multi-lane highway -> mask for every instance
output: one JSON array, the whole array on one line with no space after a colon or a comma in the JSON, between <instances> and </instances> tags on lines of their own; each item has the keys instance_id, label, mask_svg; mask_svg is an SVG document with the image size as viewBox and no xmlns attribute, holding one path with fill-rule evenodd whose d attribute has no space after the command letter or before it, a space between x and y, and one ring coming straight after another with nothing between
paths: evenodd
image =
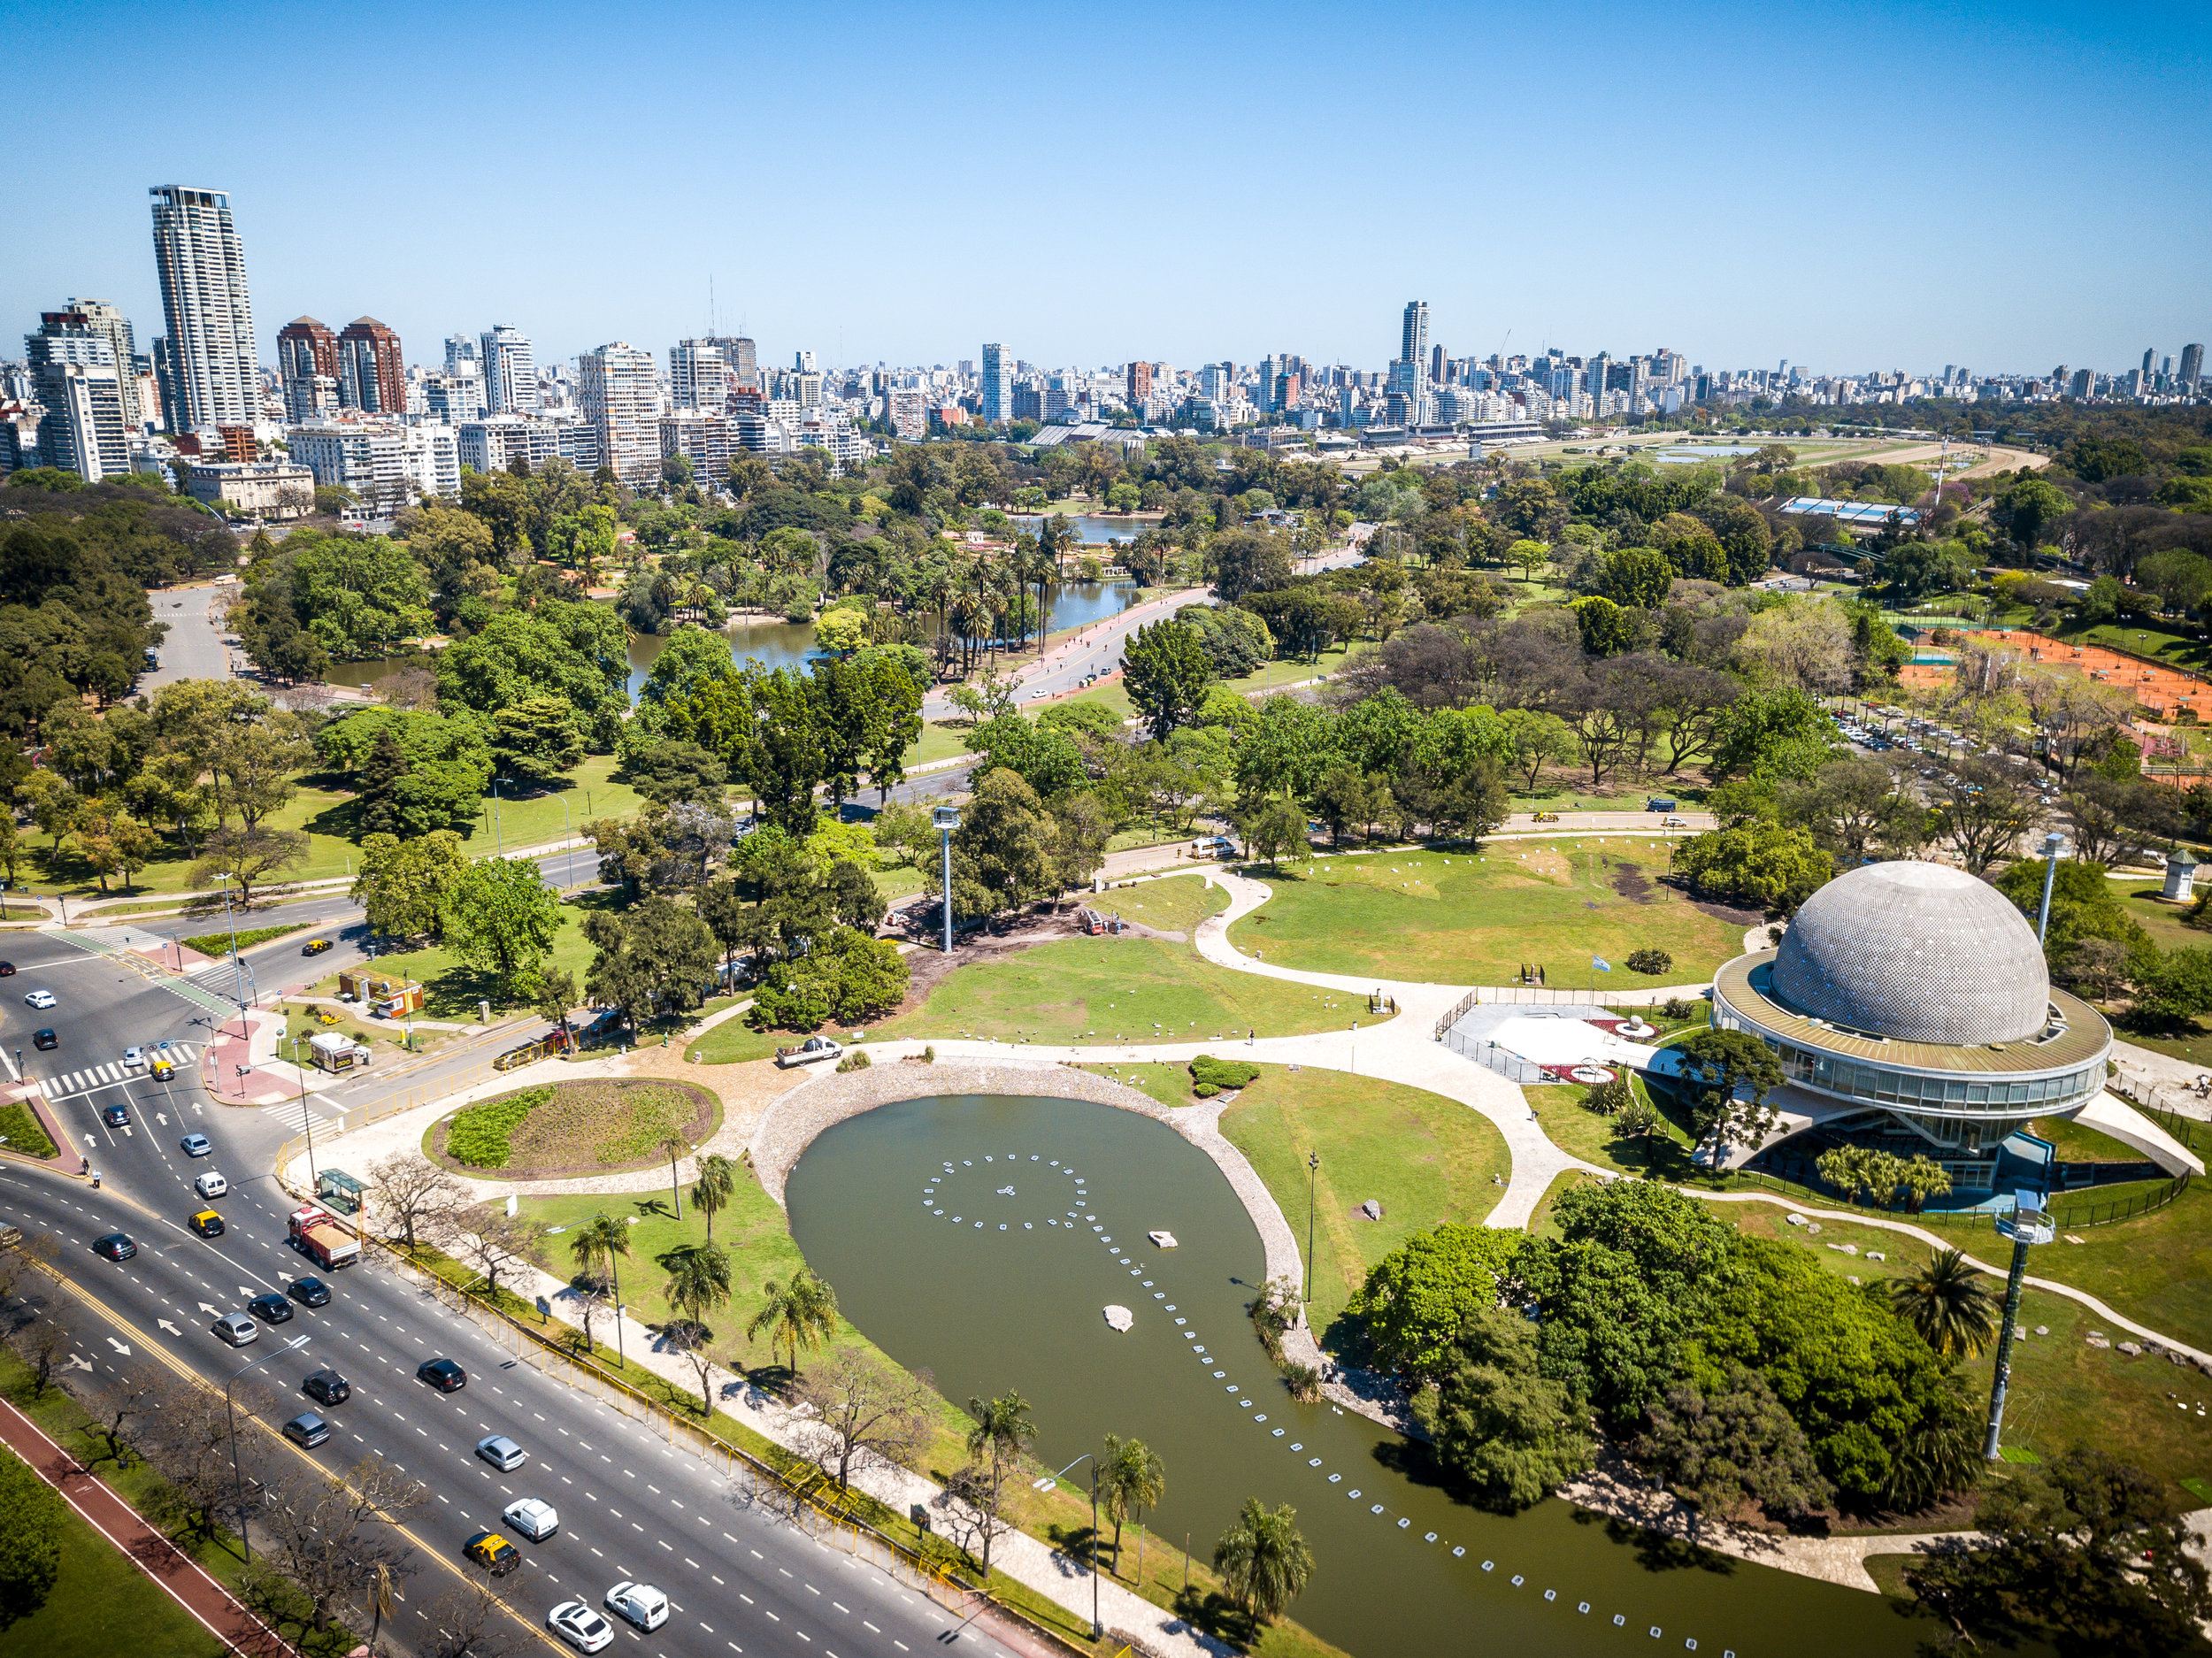
<instances>
[{"instance_id":1,"label":"multi-lane highway","mask_svg":"<svg viewBox=\"0 0 2212 1658\"><path fill-rule=\"evenodd\" d=\"M623 1578L656 1583L675 1603L671 1622L648 1635L616 1622L619 1650L634 1641L672 1654L772 1653L835 1658L913 1652L944 1640L960 1620L884 1575L738 1501L727 1479L618 1414L517 1361L476 1326L395 1273L369 1264L323 1274L334 1295L235 1351L211 1332L215 1318L317 1269L285 1240L291 1200L267 1171L293 1127L286 1113L221 1105L208 1099L189 1066L165 1085L115 1065L126 1046L205 1041L210 1015L134 971L46 933L13 936L4 948L16 965L0 1027L12 1049L34 1018L63 1036L42 1075L80 1078L76 1088L57 1088L56 1116L101 1170L103 1187L14 1162L0 1163L0 1222L52 1236L72 1293L57 1301L93 1386L155 1355L219 1386L249 1361L303 1334L308 1345L259 1368L279 1395L262 1424L273 1431L314 1403L297 1389L310 1370L335 1367L353 1386L352 1398L325 1411L337 1432L313 1452L271 1439L267 1461L342 1470L373 1456L425 1483L429 1496L405 1521L429 1593L410 1600L419 1609L457 1579L484 1576L460 1551L474 1531L498 1530L523 1551L525 1565L491 1586L534 1629L565 1598L596 1605ZM190 1182L209 1168L228 1177L223 1236L204 1240L184 1224L203 1205ZM538 1496L560 1511L559 1533L534 1545L501 1522L507 1504ZM416 1379L417 1365L439 1355L457 1360L469 1375L465 1389L445 1395ZM516 1439L529 1460L509 1473L475 1456L478 1440L495 1432ZM118 1230L139 1243L135 1258L113 1263L93 1252L93 1240ZM957 1639L966 1650L1008 1650L979 1623ZM188 1157L179 1142L196 1131L214 1142L211 1156ZM30 988L50 989L58 1005L35 1014L21 1001ZM119 1103L132 1121L111 1126L104 1113Z\"/></svg>"}]
</instances>

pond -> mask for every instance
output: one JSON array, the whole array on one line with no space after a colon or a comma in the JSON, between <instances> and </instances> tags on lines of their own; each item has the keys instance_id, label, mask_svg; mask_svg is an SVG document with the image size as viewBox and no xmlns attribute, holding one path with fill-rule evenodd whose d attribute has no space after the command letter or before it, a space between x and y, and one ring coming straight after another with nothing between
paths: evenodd
<instances>
[{"instance_id":1,"label":"pond","mask_svg":"<svg viewBox=\"0 0 2212 1658\"><path fill-rule=\"evenodd\" d=\"M733 619L725 629L734 660L755 659L770 671L786 665L803 667L815 650L815 630L812 622L794 624L755 614ZM1115 616L1135 602L1136 587L1126 581L1101 581L1067 583L1049 593L1047 610L1048 632L1085 626ZM326 682L349 687L364 685L380 687L403 668L427 662L434 665L434 658L396 657L334 664ZM663 635L632 635L628 647L628 691L634 702L667 640ZM933 631L934 618L929 617L926 631Z\"/></svg>"},{"instance_id":2,"label":"pond","mask_svg":"<svg viewBox=\"0 0 2212 1658\"><path fill-rule=\"evenodd\" d=\"M1293 1616L1357 1658L1471 1649L1471 1631L1486 1651L1617 1654L1625 1633L1656 1651L1849 1658L1912 1652L1932 1629L1877 1596L1740 1562L1696 1555L1553 1500L1510 1519L1467 1508L1440 1489L1423 1447L1356 1415L1289 1401L1243 1310L1264 1274L1258 1233L1219 1168L1164 1123L1108 1106L1057 1100L967 1096L910 1101L872 1110L824 1132L793 1169L786 1188L792 1229L811 1266L835 1286L844 1315L902 1365L931 1369L940 1393L955 1401L1017 1391L1033 1405L1038 1462L1055 1470L1097 1447L1106 1432L1142 1439L1164 1457L1169 1493L1151 1520L1149 1550L1189 1548L1202 1562L1247 1497L1294 1505L1317 1569ZM1133 1309L1134 1327L1117 1335L1101 1316L1109 1302ZM1171 1231L1179 1247L1156 1249L1146 1235Z\"/></svg>"},{"instance_id":3,"label":"pond","mask_svg":"<svg viewBox=\"0 0 2212 1658\"><path fill-rule=\"evenodd\" d=\"M1142 530L1156 526L1156 519L1065 514L1081 542L1087 545L1102 545L1117 541L1132 541ZM1036 532L1043 521L1038 515L1009 515L1018 528Z\"/></svg>"}]
</instances>

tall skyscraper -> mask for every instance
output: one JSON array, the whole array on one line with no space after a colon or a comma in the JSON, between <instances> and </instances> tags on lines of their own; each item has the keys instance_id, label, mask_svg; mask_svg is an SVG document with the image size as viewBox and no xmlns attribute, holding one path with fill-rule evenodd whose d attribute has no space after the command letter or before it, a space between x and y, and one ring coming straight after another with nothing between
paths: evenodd
<instances>
[{"instance_id":1,"label":"tall skyscraper","mask_svg":"<svg viewBox=\"0 0 2212 1658\"><path fill-rule=\"evenodd\" d=\"M725 411L729 387L729 367L720 344L710 339L680 340L670 351L670 378L674 405L678 410L698 409L719 413Z\"/></svg>"},{"instance_id":2,"label":"tall skyscraper","mask_svg":"<svg viewBox=\"0 0 2212 1658\"><path fill-rule=\"evenodd\" d=\"M1425 367L1428 353L1429 309L1426 302L1417 300L1408 303L1404 309L1402 327L1402 347L1399 361Z\"/></svg>"},{"instance_id":3,"label":"tall skyscraper","mask_svg":"<svg viewBox=\"0 0 2212 1658\"><path fill-rule=\"evenodd\" d=\"M2154 372L2155 347L2146 349L2142 356L2141 364L2141 372L2147 382Z\"/></svg>"},{"instance_id":4,"label":"tall skyscraper","mask_svg":"<svg viewBox=\"0 0 2212 1658\"><path fill-rule=\"evenodd\" d=\"M612 467L622 481L634 485L649 482L658 474L660 457L657 375L650 353L616 341L585 354L580 358L579 397L584 419L596 432L601 464Z\"/></svg>"},{"instance_id":5,"label":"tall skyscraper","mask_svg":"<svg viewBox=\"0 0 2212 1658\"><path fill-rule=\"evenodd\" d=\"M133 326L116 306L104 300L72 297L65 302L65 310L82 317L87 326L105 336L111 343L119 382L123 421L127 427L136 431L155 413L141 407L138 396L135 344Z\"/></svg>"},{"instance_id":6,"label":"tall skyscraper","mask_svg":"<svg viewBox=\"0 0 2212 1658\"><path fill-rule=\"evenodd\" d=\"M1256 408L1263 413L1273 411L1279 407L1278 388L1281 379L1281 364L1276 357L1270 355L1263 357L1256 367L1254 401Z\"/></svg>"},{"instance_id":7,"label":"tall skyscraper","mask_svg":"<svg viewBox=\"0 0 2212 1658\"><path fill-rule=\"evenodd\" d=\"M1132 410L1141 417L1145 413L1151 395L1153 378L1153 365L1148 361L1132 361L1126 366L1126 397Z\"/></svg>"},{"instance_id":8,"label":"tall skyscraper","mask_svg":"<svg viewBox=\"0 0 2212 1658\"><path fill-rule=\"evenodd\" d=\"M349 324L338 336L341 401L343 406L396 418L406 414L407 403L404 361L399 337L385 324L365 316Z\"/></svg>"},{"instance_id":9,"label":"tall skyscraper","mask_svg":"<svg viewBox=\"0 0 2212 1658\"><path fill-rule=\"evenodd\" d=\"M1011 418L1010 387L1003 359L1002 343L986 342L981 349L983 360L981 396L983 422L989 426L1005 425Z\"/></svg>"},{"instance_id":10,"label":"tall skyscraper","mask_svg":"<svg viewBox=\"0 0 2212 1658\"><path fill-rule=\"evenodd\" d=\"M818 372L816 353L810 349L802 349L795 354L794 366L795 371L803 374L811 374Z\"/></svg>"},{"instance_id":11,"label":"tall skyscraper","mask_svg":"<svg viewBox=\"0 0 2212 1658\"><path fill-rule=\"evenodd\" d=\"M480 376L482 372L481 354L477 338L465 333L457 333L447 339L445 346L445 368L448 374L472 372Z\"/></svg>"},{"instance_id":12,"label":"tall skyscraper","mask_svg":"<svg viewBox=\"0 0 2212 1658\"><path fill-rule=\"evenodd\" d=\"M35 393L45 411L39 427L40 464L73 472L90 483L131 470L123 401L125 372L118 369L113 344L106 324L74 309L42 314L40 328L25 339Z\"/></svg>"},{"instance_id":13,"label":"tall skyscraper","mask_svg":"<svg viewBox=\"0 0 2212 1658\"><path fill-rule=\"evenodd\" d=\"M226 193L173 186L151 188L154 242L167 328L173 427L186 430L220 424L250 425L258 410L259 371L242 250Z\"/></svg>"},{"instance_id":14,"label":"tall skyscraper","mask_svg":"<svg viewBox=\"0 0 2212 1658\"><path fill-rule=\"evenodd\" d=\"M493 414L536 412L541 406L531 341L518 330L508 325L496 325L480 336L481 369L488 410Z\"/></svg>"},{"instance_id":15,"label":"tall skyscraper","mask_svg":"<svg viewBox=\"0 0 2212 1658\"><path fill-rule=\"evenodd\" d=\"M316 319L302 315L280 330L277 339L280 377L288 421L296 424L319 419L338 406L339 351L337 336Z\"/></svg>"},{"instance_id":16,"label":"tall skyscraper","mask_svg":"<svg viewBox=\"0 0 2212 1658\"><path fill-rule=\"evenodd\" d=\"M1446 380L1447 350L1440 342L1431 347L1428 371L1430 380L1432 385L1442 385Z\"/></svg>"},{"instance_id":17,"label":"tall skyscraper","mask_svg":"<svg viewBox=\"0 0 2212 1658\"><path fill-rule=\"evenodd\" d=\"M2204 350L2202 343L2185 344L2180 356L2178 379L2183 390L2193 391L2202 374Z\"/></svg>"}]
</instances>

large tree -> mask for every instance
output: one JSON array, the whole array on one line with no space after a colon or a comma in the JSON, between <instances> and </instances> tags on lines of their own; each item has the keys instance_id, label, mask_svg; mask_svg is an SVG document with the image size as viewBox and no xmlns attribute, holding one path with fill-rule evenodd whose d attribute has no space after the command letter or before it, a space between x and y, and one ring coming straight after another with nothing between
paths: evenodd
<instances>
[{"instance_id":1,"label":"large tree","mask_svg":"<svg viewBox=\"0 0 2212 1658\"><path fill-rule=\"evenodd\" d=\"M1195 629L1171 618L1142 626L1123 647L1125 687L1133 703L1144 717L1154 738L1163 740L1190 719L1202 702L1213 677L1213 665Z\"/></svg>"},{"instance_id":2,"label":"large tree","mask_svg":"<svg viewBox=\"0 0 2212 1658\"><path fill-rule=\"evenodd\" d=\"M1437 1386L1417 1394L1416 1416L1431 1435L1440 1461L1469 1483L1487 1505L1508 1510L1529 1508L1554 1486L1588 1470L1594 1448L1586 1407L1566 1384L1542 1374L1537 1329L1520 1311L1486 1304L1476 1308L1461 1328Z\"/></svg>"},{"instance_id":3,"label":"large tree","mask_svg":"<svg viewBox=\"0 0 2212 1658\"><path fill-rule=\"evenodd\" d=\"M1718 1163L1729 1149L1739 1145L1760 1146L1779 1118L1766 1096L1784 1082L1780 1065L1762 1042L1740 1031L1708 1029L1688 1037L1674 1049L1680 1058L1679 1074L1689 1092L1693 1131L1701 1148Z\"/></svg>"},{"instance_id":4,"label":"large tree","mask_svg":"<svg viewBox=\"0 0 2212 1658\"><path fill-rule=\"evenodd\" d=\"M448 907L446 938L465 963L495 977L510 990L543 964L565 922L558 899L534 863L520 859L486 859L471 865L453 884Z\"/></svg>"},{"instance_id":5,"label":"large tree","mask_svg":"<svg viewBox=\"0 0 2212 1658\"><path fill-rule=\"evenodd\" d=\"M1469 1319L1497 1301L1500 1279L1509 1273L1522 1235L1508 1230L1448 1224L1414 1235L1377 1263L1346 1308L1348 1316L1363 1322L1368 1340L1378 1359L1391 1369L1411 1378L1433 1378L1455 1365L1454 1345Z\"/></svg>"},{"instance_id":6,"label":"large tree","mask_svg":"<svg viewBox=\"0 0 2212 1658\"><path fill-rule=\"evenodd\" d=\"M438 830L403 841L390 833L372 833L362 841L359 867L349 897L363 907L371 932L388 937L437 936L442 933L446 906L471 866L458 835L449 830Z\"/></svg>"}]
</instances>

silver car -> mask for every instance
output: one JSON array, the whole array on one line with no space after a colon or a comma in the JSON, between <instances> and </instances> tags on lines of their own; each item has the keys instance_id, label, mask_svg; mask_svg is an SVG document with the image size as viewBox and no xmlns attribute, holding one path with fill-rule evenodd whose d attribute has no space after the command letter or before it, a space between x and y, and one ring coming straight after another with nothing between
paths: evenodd
<instances>
[{"instance_id":1,"label":"silver car","mask_svg":"<svg viewBox=\"0 0 2212 1658\"><path fill-rule=\"evenodd\" d=\"M512 1470L526 1461L526 1453L511 1439L502 1435L493 1435L480 1440L475 1448L476 1454L495 1467L503 1471Z\"/></svg>"},{"instance_id":2,"label":"silver car","mask_svg":"<svg viewBox=\"0 0 2212 1658\"><path fill-rule=\"evenodd\" d=\"M219 1317L211 1328L220 1339L234 1347L250 1344L257 1339L259 1328L256 1321L245 1313L233 1312Z\"/></svg>"}]
</instances>

